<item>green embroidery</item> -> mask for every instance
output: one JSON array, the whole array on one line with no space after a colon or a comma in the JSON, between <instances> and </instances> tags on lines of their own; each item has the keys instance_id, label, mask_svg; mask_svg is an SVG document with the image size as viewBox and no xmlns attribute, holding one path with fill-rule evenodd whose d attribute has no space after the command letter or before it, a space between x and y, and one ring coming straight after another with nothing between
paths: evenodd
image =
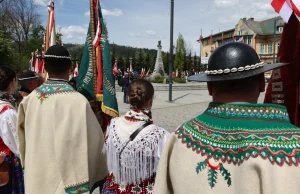
<instances>
[{"instance_id":1,"label":"green embroidery","mask_svg":"<svg viewBox=\"0 0 300 194\"><path fill-rule=\"evenodd\" d=\"M298 165L300 156L300 130L296 127L292 125L282 116L277 116L277 120L275 120L271 117L252 120L250 116L244 118L236 114L235 117L223 115L221 116L211 115L211 110L216 108L211 105L205 113L182 125L176 132L179 139L189 148L199 154L224 162L240 165L246 160L250 158L260 157L264 159L268 159L273 164L281 166L285 163L289 165ZM283 106L275 106L274 110L268 104L264 110L262 105L249 105L235 105L233 106L238 107L243 110L252 109L259 109L270 112L274 112L283 115L287 114ZM196 169L198 174L204 166L199 164ZM226 105L228 109L232 105Z\"/></svg>"},{"instance_id":2,"label":"green embroidery","mask_svg":"<svg viewBox=\"0 0 300 194\"><path fill-rule=\"evenodd\" d=\"M208 172L208 178L209 184L211 187L212 188L215 186L217 178L217 174L216 170L209 169Z\"/></svg>"},{"instance_id":3,"label":"green embroidery","mask_svg":"<svg viewBox=\"0 0 300 194\"><path fill-rule=\"evenodd\" d=\"M37 96L37 97L40 101L41 105L42 104L44 100L48 99L48 98L45 93L42 93Z\"/></svg>"},{"instance_id":4,"label":"green embroidery","mask_svg":"<svg viewBox=\"0 0 300 194\"><path fill-rule=\"evenodd\" d=\"M89 183L82 183L82 184L72 187L66 188L65 191L67 194L79 194L84 193L90 191Z\"/></svg>"},{"instance_id":5,"label":"green embroidery","mask_svg":"<svg viewBox=\"0 0 300 194\"><path fill-rule=\"evenodd\" d=\"M228 170L224 168L223 164L221 164L220 167L220 171L222 175L227 183L228 187L229 185L230 187L232 182L231 181L231 175L228 171Z\"/></svg>"},{"instance_id":6,"label":"green embroidery","mask_svg":"<svg viewBox=\"0 0 300 194\"><path fill-rule=\"evenodd\" d=\"M68 84L63 82L46 82L46 83L42 85L34 91L38 92L37 93L37 97L40 101L42 105L43 101L49 98L49 96L61 93L77 92Z\"/></svg>"},{"instance_id":7,"label":"green embroidery","mask_svg":"<svg viewBox=\"0 0 300 194\"><path fill-rule=\"evenodd\" d=\"M228 170L224 168L223 164L220 163L216 166L212 166L206 158L203 162L199 162L196 168L197 175L209 166L208 173L208 181L211 188L212 188L216 185L217 181L218 174L217 170L219 170L221 174L224 178L227 183L228 187L231 186L231 175Z\"/></svg>"}]
</instances>

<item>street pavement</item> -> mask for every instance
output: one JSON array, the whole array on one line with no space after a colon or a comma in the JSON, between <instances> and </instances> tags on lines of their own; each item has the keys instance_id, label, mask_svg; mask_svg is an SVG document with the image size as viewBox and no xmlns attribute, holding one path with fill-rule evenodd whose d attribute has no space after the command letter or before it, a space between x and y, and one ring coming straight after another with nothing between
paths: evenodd
<instances>
[{"instance_id":1,"label":"street pavement","mask_svg":"<svg viewBox=\"0 0 300 194\"><path fill-rule=\"evenodd\" d=\"M168 102L169 95L169 91L155 91L154 102L152 109L152 112L154 123L159 126L164 128L170 132L173 132L179 125L200 114L204 112L208 105L211 100L207 90L189 90L185 91L173 91L172 96L173 102ZM125 113L129 110L129 105L123 103L123 92L117 92L117 97L119 106L119 110L121 115ZM263 102L264 92L260 97L259 102Z\"/></svg>"}]
</instances>

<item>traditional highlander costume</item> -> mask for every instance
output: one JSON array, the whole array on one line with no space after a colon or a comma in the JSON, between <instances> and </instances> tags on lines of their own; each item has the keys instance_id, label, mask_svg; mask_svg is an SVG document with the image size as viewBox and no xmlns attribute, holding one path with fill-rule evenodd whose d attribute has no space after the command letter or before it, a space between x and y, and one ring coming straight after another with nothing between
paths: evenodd
<instances>
[{"instance_id":1,"label":"traditional highlander costume","mask_svg":"<svg viewBox=\"0 0 300 194\"><path fill-rule=\"evenodd\" d=\"M103 190L103 194L148 194L153 193L155 178L156 168L161 155L162 148L169 135L167 131L153 124L151 113L149 110L139 110L132 108L125 116L113 119L107 131L107 135L104 150L107 154L107 161L109 172L110 172ZM141 127L142 129L134 139L130 140L135 131Z\"/></svg>"},{"instance_id":2,"label":"traditional highlander costume","mask_svg":"<svg viewBox=\"0 0 300 194\"><path fill-rule=\"evenodd\" d=\"M90 193L98 181L104 179L107 174L107 169L105 157L101 152L104 141L102 130L91 108L89 103L81 94L76 92L68 83L68 80L52 79L49 78L47 82L35 90L23 100L19 107L18 127L18 131L20 142L20 150L22 165L24 167L25 185L26 194L65 194ZM52 49L50 47L45 58L49 57L53 60L66 60L69 64L70 57L63 54L60 48Z\"/></svg>"},{"instance_id":3,"label":"traditional highlander costume","mask_svg":"<svg viewBox=\"0 0 300 194\"><path fill-rule=\"evenodd\" d=\"M155 188L155 194L168 194L172 193L189 194L215 194L220 193L235 194L282 194L286 193L293 194L300 194L299 182L300 176L299 160L300 156L300 130L291 124L285 107L279 105L265 104L231 103L226 104L218 103L210 103L206 111L201 115L181 125L171 137L166 146L159 164ZM240 79L260 74L271 69L285 64L278 64L266 65L259 61L259 57L251 47L242 43L229 43L215 50L209 60L207 75L193 75L188 80L197 81L218 81Z\"/></svg>"},{"instance_id":4,"label":"traditional highlander costume","mask_svg":"<svg viewBox=\"0 0 300 194\"><path fill-rule=\"evenodd\" d=\"M4 92L0 92L0 193L5 192L2 187L6 187L10 188L12 194L24 194L24 187L23 174L21 165L19 157L18 144L18 137L16 128L17 120L17 113L14 107L15 99L10 95ZM3 163L9 163L9 167L6 173L6 169L2 168L6 165ZM8 183L5 184L7 178Z\"/></svg>"}]
</instances>

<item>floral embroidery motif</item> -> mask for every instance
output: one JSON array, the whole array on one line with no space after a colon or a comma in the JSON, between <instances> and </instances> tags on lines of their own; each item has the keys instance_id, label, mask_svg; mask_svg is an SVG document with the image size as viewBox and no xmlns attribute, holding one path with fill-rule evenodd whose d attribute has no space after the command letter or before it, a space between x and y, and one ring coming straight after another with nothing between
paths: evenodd
<instances>
[{"instance_id":1,"label":"floral embroidery motif","mask_svg":"<svg viewBox=\"0 0 300 194\"><path fill-rule=\"evenodd\" d=\"M231 175L228 171L228 170L224 168L223 164L219 163L218 164L217 166L213 166L207 159L202 162L199 162L197 165L196 170L197 174L198 174L204 170L207 166L209 167L208 172L208 179L210 187L212 188L216 185L217 181L217 178L218 174L217 170L219 170L221 174L224 178L227 183L228 187L231 186Z\"/></svg>"},{"instance_id":2,"label":"floral embroidery motif","mask_svg":"<svg viewBox=\"0 0 300 194\"><path fill-rule=\"evenodd\" d=\"M42 104L45 99L49 99L48 98L45 93L42 93L40 94L36 97L40 100L41 104Z\"/></svg>"},{"instance_id":3,"label":"floral embroidery motif","mask_svg":"<svg viewBox=\"0 0 300 194\"><path fill-rule=\"evenodd\" d=\"M153 184L149 184L146 188L146 189L149 194L153 194L154 190L154 184L152 183Z\"/></svg>"},{"instance_id":4,"label":"floral embroidery motif","mask_svg":"<svg viewBox=\"0 0 300 194\"><path fill-rule=\"evenodd\" d=\"M66 187L65 190L67 194L80 194L90 191L90 189L89 182L84 182L86 183L82 183Z\"/></svg>"},{"instance_id":5,"label":"floral embroidery motif","mask_svg":"<svg viewBox=\"0 0 300 194\"><path fill-rule=\"evenodd\" d=\"M49 96L61 93L76 92L70 85L64 82L54 81L49 81L47 82L35 90L37 93L38 94L37 97L40 101L42 105L43 101L49 98Z\"/></svg>"},{"instance_id":6,"label":"floral embroidery motif","mask_svg":"<svg viewBox=\"0 0 300 194\"><path fill-rule=\"evenodd\" d=\"M132 187L132 192L138 194L140 194L142 191L141 187L137 186L139 185L134 185L136 186Z\"/></svg>"},{"instance_id":7,"label":"floral embroidery motif","mask_svg":"<svg viewBox=\"0 0 300 194\"><path fill-rule=\"evenodd\" d=\"M268 159L271 163L281 166L285 164L292 166L298 166L300 155L300 133L298 128L289 123L288 119L286 118L287 112L284 107L277 105L243 105L217 104L211 103L205 113L182 125L176 132L179 139L189 148L201 155L210 158L230 164L239 165L250 158L260 157L264 159ZM229 110L238 108L242 110L262 110L277 114L274 117L271 115L253 118L249 115L248 117L239 115L238 113L233 116L232 111L230 114L222 111L212 115L213 110L223 110L219 107L227 107Z\"/></svg>"}]
</instances>

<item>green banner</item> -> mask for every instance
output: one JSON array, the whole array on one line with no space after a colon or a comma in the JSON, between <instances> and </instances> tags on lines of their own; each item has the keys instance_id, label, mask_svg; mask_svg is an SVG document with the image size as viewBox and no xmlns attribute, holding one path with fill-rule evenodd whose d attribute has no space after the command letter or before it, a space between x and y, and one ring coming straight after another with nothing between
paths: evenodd
<instances>
[{"instance_id":1,"label":"green banner","mask_svg":"<svg viewBox=\"0 0 300 194\"><path fill-rule=\"evenodd\" d=\"M77 85L77 90L82 94L90 101L95 100L94 83L93 67L92 58L92 48L93 50L92 38L90 32L90 27L89 27L85 44L83 51L83 54L80 65L78 78Z\"/></svg>"},{"instance_id":2,"label":"green banner","mask_svg":"<svg viewBox=\"0 0 300 194\"><path fill-rule=\"evenodd\" d=\"M110 53L109 48L108 41L104 39L101 39L101 44L104 48L103 49L103 96L102 111L107 114L113 117L117 117L119 116L118 109L118 105L116 96L115 83L115 78L112 72L112 66L110 58Z\"/></svg>"}]
</instances>

